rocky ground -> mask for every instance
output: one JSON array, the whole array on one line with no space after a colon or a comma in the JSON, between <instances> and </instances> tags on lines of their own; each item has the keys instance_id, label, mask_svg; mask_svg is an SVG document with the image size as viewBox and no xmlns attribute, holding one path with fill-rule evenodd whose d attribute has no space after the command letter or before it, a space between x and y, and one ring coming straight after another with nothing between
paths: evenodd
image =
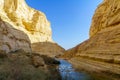
<instances>
[{"instance_id":1,"label":"rocky ground","mask_svg":"<svg viewBox=\"0 0 120 80\"><path fill-rule=\"evenodd\" d=\"M60 74L59 73L57 69L56 68L59 63L59 62L49 57L37 54L38 53L26 53L23 51L15 51L17 52L12 52L8 54L0 53L0 80L61 80ZM53 75L54 73L54 77Z\"/></svg>"}]
</instances>

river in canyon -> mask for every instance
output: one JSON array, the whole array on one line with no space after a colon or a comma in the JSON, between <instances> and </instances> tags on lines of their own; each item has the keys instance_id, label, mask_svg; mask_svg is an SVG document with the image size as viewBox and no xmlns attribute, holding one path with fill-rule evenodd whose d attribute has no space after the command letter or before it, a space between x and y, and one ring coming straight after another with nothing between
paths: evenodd
<instances>
[{"instance_id":1,"label":"river in canyon","mask_svg":"<svg viewBox=\"0 0 120 80\"><path fill-rule=\"evenodd\" d=\"M68 62L64 60L58 60L60 61L59 70L60 74L62 78L62 80L94 80L90 77L91 76L85 73L76 71L69 62Z\"/></svg>"},{"instance_id":2,"label":"river in canyon","mask_svg":"<svg viewBox=\"0 0 120 80\"><path fill-rule=\"evenodd\" d=\"M120 77L113 75L107 76L109 75L104 75L100 73L98 74L94 73L90 73L82 71L77 71L72 65L72 64L65 60L61 60L63 59L60 60L59 59L60 63L58 67L59 72L61 76L62 80L120 80Z\"/></svg>"}]
</instances>

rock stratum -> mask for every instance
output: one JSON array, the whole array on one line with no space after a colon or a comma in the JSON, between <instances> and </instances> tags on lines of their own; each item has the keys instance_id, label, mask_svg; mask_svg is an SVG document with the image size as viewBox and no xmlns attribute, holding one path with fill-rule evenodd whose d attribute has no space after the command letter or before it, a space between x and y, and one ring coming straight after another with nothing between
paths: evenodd
<instances>
[{"instance_id":1,"label":"rock stratum","mask_svg":"<svg viewBox=\"0 0 120 80\"><path fill-rule=\"evenodd\" d=\"M31 42L32 43L41 42L48 41L52 42L52 34L50 24L48 20L47 20L45 15L43 15L45 14L41 12L29 7L26 3L25 0L1 0L0 3L1 7L0 5L0 15L1 19L9 23L15 28L22 31L27 34Z\"/></svg>"},{"instance_id":2,"label":"rock stratum","mask_svg":"<svg viewBox=\"0 0 120 80\"><path fill-rule=\"evenodd\" d=\"M75 57L79 57L80 59L77 58L76 60L79 60L79 64L80 64L84 65L84 67L82 68L85 68L85 64L85 63L90 65L87 65L94 68L92 69L97 71L98 68L101 68L100 71L105 71L120 74L120 55L120 16L120 0L104 0L98 7L96 10L94 15L92 19L92 22L90 30L90 38L82 43L73 48L66 51L64 57L69 58L73 58L70 60L74 60L73 65L75 62ZM90 60L97 61L98 61L98 63L89 62L89 61L87 62L81 59L82 58ZM111 65L105 65L101 63L99 66L99 62L105 62L107 64L107 63L111 64ZM112 66L112 63L113 64L115 65ZM86 65L86 69L87 69L87 67ZM84 64L83 63L84 61ZM90 66L91 65L93 66Z\"/></svg>"},{"instance_id":3,"label":"rock stratum","mask_svg":"<svg viewBox=\"0 0 120 80\"><path fill-rule=\"evenodd\" d=\"M0 41L1 45L0 47L0 51L2 51L6 53L13 51L15 51L21 49L27 52L31 52L31 50L33 50L33 51L37 50L34 48L34 50L32 49L31 49L31 45L35 43L36 44L42 42L40 43L48 42L54 45L54 41L52 39L52 31L50 26L50 22L47 19L44 13L41 12L29 7L26 3L25 0L0 0L0 32ZM36 46L39 47L41 46ZM47 48L47 45L46 46Z\"/></svg>"},{"instance_id":4,"label":"rock stratum","mask_svg":"<svg viewBox=\"0 0 120 80\"><path fill-rule=\"evenodd\" d=\"M62 48L52 40L52 33L50 25L50 23L47 19L44 13L41 12L29 7L26 3L25 0L0 0L0 80L44 80L61 80L60 74L59 73L57 69L56 69L59 62L52 58L50 58L63 53L64 49ZM46 50L46 53L43 51ZM56 51L53 49L57 49ZM40 51L37 50L40 49ZM54 75L54 76L52 75L53 73ZM50 47L51 45L51 49Z\"/></svg>"},{"instance_id":5,"label":"rock stratum","mask_svg":"<svg viewBox=\"0 0 120 80\"><path fill-rule=\"evenodd\" d=\"M4 21L3 22L0 18L0 53L9 53L7 52L19 50L21 49L27 52L31 52L31 46L30 41L27 35L22 31L16 29L12 27L13 26L8 23Z\"/></svg>"},{"instance_id":6,"label":"rock stratum","mask_svg":"<svg viewBox=\"0 0 120 80\"><path fill-rule=\"evenodd\" d=\"M65 51L65 49L60 46L56 43L44 42L40 43L42 42L38 43L36 43L32 44L32 51L36 53L38 53L42 55L49 55L51 57L59 57L61 54L62 56ZM39 46L39 47L38 48L38 46Z\"/></svg>"}]
</instances>

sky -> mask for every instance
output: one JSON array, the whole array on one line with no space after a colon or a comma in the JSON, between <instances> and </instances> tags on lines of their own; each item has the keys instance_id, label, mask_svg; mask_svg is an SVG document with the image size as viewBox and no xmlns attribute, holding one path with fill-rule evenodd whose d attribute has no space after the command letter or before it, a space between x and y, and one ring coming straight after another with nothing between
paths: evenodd
<instances>
[{"instance_id":1,"label":"sky","mask_svg":"<svg viewBox=\"0 0 120 80\"><path fill-rule=\"evenodd\" d=\"M84 41L88 39L89 37L89 31L92 19L92 17L94 14L95 10L97 7L103 0L26 0L27 4L33 8L43 12L46 16L49 21L50 21L52 30L52 36L53 40L64 48L67 49L74 47Z\"/></svg>"}]
</instances>

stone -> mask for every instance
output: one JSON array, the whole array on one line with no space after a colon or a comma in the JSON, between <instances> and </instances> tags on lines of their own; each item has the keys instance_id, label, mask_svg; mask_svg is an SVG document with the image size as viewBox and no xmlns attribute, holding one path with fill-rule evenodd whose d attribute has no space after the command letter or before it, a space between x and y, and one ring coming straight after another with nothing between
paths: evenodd
<instances>
[{"instance_id":1,"label":"stone","mask_svg":"<svg viewBox=\"0 0 120 80\"><path fill-rule=\"evenodd\" d=\"M8 23L1 20L0 21L0 52L3 53L7 53L13 51L20 50L21 49L25 51L26 52L31 52L31 46L30 41L27 35L22 31L18 30L14 28L13 27L13 26Z\"/></svg>"},{"instance_id":2,"label":"stone","mask_svg":"<svg viewBox=\"0 0 120 80\"><path fill-rule=\"evenodd\" d=\"M51 43L51 47L54 46L55 43L54 42L52 39L52 31L50 26L50 22L47 19L44 13L40 11L34 9L30 7L26 4L25 0L0 0L0 17L1 21L0 26L0 50L2 50L6 52L4 53L12 52L10 51L15 51L21 49L25 50L30 52L31 48L31 45L36 44L38 48L43 47L38 45L37 44L46 42ZM48 52L52 54L56 53L56 55L60 54L56 51L52 49L54 51ZM47 48L46 50L48 49L47 47L50 44L44 44L47 46L45 48ZM32 49L35 53L36 48ZM44 49L42 53L45 53ZM54 47L53 47L54 49L56 48ZM57 46L56 49L58 49ZM59 47L61 48L60 45ZM47 50L49 51L51 50Z\"/></svg>"},{"instance_id":3,"label":"stone","mask_svg":"<svg viewBox=\"0 0 120 80\"><path fill-rule=\"evenodd\" d=\"M32 51L35 53L39 53L39 54L48 56L53 57L59 57L61 54L62 56L65 51L65 49L60 46L56 43L46 42L40 42L38 43L37 43L32 44L31 48L32 46Z\"/></svg>"},{"instance_id":4,"label":"stone","mask_svg":"<svg viewBox=\"0 0 120 80\"><path fill-rule=\"evenodd\" d=\"M94 15L92 19L92 23L90 29L90 38L82 43L73 48L66 51L64 56L62 57L69 58L80 57L88 59L95 61L102 62L110 63L117 64L115 63L120 63L120 32L120 4L120 0L104 0L98 7L96 10ZM102 68L103 72L105 70L109 70L110 72L120 74L119 69L119 67L115 72L110 69ZM94 65L96 64L92 63L90 64ZM109 65L105 67L111 67ZM117 69L117 67L113 67L115 68ZM103 66L104 68L104 65L100 65ZM101 66L96 66L99 67Z\"/></svg>"},{"instance_id":5,"label":"stone","mask_svg":"<svg viewBox=\"0 0 120 80\"><path fill-rule=\"evenodd\" d=\"M43 58L42 58L39 56L33 56L32 58L32 62L35 67L44 66L45 64Z\"/></svg>"},{"instance_id":6,"label":"stone","mask_svg":"<svg viewBox=\"0 0 120 80\"><path fill-rule=\"evenodd\" d=\"M120 27L119 23L120 21L119 16L120 10L119 12L120 7L120 5L119 7L120 1L118 0L104 0L102 4L100 4L96 10L92 20L92 24L90 30L90 38L74 48L67 51L66 54L68 51L68 55L69 53L73 54L71 53L77 53L74 55L81 56L87 56L89 57L91 56L95 58L107 59L111 59L115 60L116 59L115 57L120 55L120 45L119 47L120 43ZM74 52L71 51L74 50ZM90 53L90 56L89 55Z\"/></svg>"},{"instance_id":7,"label":"stone","mask_svg":"<svg viewBox=\"0 0 120 80\"><path fill-rule=\"evenodd\" d=\"M50 23L46 18L45 14L41 12L29 7L26 3L25 0L0 0L0 15L1 19L10 24L15 28L22 31L27 34L31 42L32 43L41 42L48 41L53 42L52 39L52 34L51 30Z\"/></svg>"}]
</instances>

